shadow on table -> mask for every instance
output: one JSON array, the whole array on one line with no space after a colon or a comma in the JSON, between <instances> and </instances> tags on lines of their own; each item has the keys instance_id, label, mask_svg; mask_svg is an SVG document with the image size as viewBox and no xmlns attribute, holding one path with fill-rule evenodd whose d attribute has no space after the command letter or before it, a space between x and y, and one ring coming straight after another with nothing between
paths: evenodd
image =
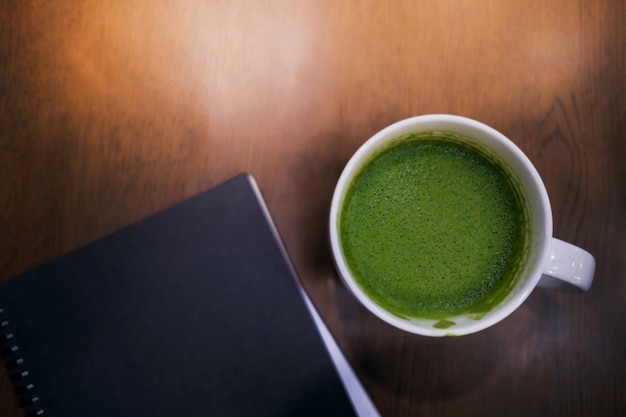
<instances>
[{"instance_id":1,"label":"shadow on table","mask_svg":"<svg viewBox=\"0 0 626 417\"><path fill-rule=\"evenodd\" d=\"M398 400L433 402L449 401L481 392L511 392L521 385L529 383L521 378L529 375L525 372L533 369L534 380L542 384L548 383L547 376L554 375L554 365L548 364L556 354L549 335L553 332L551 320L540 320L540 314L550 310L554 300L549 296L539 296L523 305L513 314L498 324L481 332L459 337L439 338L414 335L398 330L386 324L361 307L344 288L338 295L344 328L349 344L349 355L366 386L374 391L371 395L392 395ZM498 386L508 380L509 387Z\"/></svg>"}]
</instances>

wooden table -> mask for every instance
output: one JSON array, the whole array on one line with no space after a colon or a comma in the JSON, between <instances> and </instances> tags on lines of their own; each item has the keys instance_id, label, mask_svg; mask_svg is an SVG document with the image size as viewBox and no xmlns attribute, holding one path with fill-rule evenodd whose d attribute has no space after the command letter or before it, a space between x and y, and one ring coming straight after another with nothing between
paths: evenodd
<instances>
[{"instance_id":1,"label":"wooden table","mask_svg":"<svg viewBox=\"0 0 626 417\"><path fill-rule=\"evenodd\" d=\"M626 160L626 10L624 1L387 1L279 1L139 0L87 1L6 0L0 3L0 279L6 279L209 188L243 170L255 175L303 282L383 416L613 416L626 414ZM426 113L453 113L475 118L500 130L525 151L543 177L552 200L556 236L589 250L597 259L596 281L588 294L565 294L538 288L515 314L487 331L457 338L430 338L401 333L372 316L351 297L335 276L327 242L327 215L334 184L350 155L372 134L398 119ZM21 415L4 368L0 368L0 417Z\"/></svg>"}]
</instances>

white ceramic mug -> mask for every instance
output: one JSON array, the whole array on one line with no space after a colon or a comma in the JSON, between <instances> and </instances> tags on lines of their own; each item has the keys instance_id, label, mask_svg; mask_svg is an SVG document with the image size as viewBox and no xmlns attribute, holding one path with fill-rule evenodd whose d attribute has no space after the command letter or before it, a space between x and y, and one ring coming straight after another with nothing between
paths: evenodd
<instances>
[{"instance_id":1,"label":"white ceramic mug","mask_svg":"<svg viewBox=\"0 0 626 417\"><path fill-rule=\"evenodd\" d=\"M363 144L348 162L339 179L332 199L330 215L330 237L332 253L339 276L350 291L364 306L381 319L403 330L418 334L434 336L462 335L479 331L499 322L517 309L537 285L576 291L587 291L591 285L595 268L595 261L592 255L582 249L553 237L551 207L545 187L537 171L522 151L510 140L492 128L474 120L452 115L425 115L402 120L380 131ZM508 166L519 183L530 210L530 237L529 253L514 286L502 301L485 314L479 316L468 314L451 317L448 322L455 324L445 329L436 327L438 320L400 317L388 311L372 300L358 284L345 261L338 230L338 221L346 191L363 164L370 159L371 155L386 144L404 135L432 131L449 132L463 137L491 154Z\"/></svg>"}]
</instances>

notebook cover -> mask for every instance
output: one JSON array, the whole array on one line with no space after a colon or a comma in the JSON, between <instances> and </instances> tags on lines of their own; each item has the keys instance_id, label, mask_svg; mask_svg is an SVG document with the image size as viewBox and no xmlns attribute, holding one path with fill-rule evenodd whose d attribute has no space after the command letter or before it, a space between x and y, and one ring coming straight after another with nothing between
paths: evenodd
<instances>
[{"instance_id":1,"label":"notebook cover","mask_svg":"<svg viewBox=\"0 0 626 417\"><path fill-rule=\"evenodd\" d=\"M0 283L0 304L4 355L17 388L21 392L31 411L45 410L45 416L170 416L345 416L356 415L306 306L292 271L254 189L253 179L243 173L219 186L26 273Z\"/></svg>"}]
</instances>

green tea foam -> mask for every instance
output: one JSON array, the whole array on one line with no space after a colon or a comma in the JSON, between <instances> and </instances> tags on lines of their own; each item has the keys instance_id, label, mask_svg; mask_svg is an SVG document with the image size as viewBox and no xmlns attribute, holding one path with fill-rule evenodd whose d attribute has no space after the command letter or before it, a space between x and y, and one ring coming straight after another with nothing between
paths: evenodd
<instances>
[{"instance_id":1,"label":"green tea foam","mask_svg":"<svg viewBox=\"0 0 626 417\"><path fill-rule=\"evenodd\" d=\"M451 138L429 138L408 135L380 151L364 164L350 185L344 199L338 224L341 244L347 264L359 285L374 301L392 313L402 317L433 318L438 319L469 312L479 314L488 311L505 296L525 255L524 251L529 220L524 201L517 190L514 181L503 167L478 150Z\"/></svg>"}]
</instances>

